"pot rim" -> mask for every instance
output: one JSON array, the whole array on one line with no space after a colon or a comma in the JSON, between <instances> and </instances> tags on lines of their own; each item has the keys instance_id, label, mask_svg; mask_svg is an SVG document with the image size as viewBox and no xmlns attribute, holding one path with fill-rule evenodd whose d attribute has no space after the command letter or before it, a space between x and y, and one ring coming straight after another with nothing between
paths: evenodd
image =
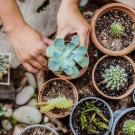
<instances>
[{"instance_id":1,"label":"pot rim","mask_svg":"<svg viewBox=\"0 0 135 135\"><path fill-rule=\"evenodd\" d=\"M42 94L45 89L46 85L52 81L57 80L62 80L68 83L69 85L70 83L70 87L71 85L73 89L72 90L74 94L75 97L73 106L72 107L72 108L63 115L64 114L60 115L62 114L55 114L50 112L46 112L45 114L51 117L57 118L61 118L65 117L69 115L75 103L76 104L78 101L78 93L77 89L74 84L69 81L65 79L59 78L54 78L52 79L51 79L45 82L41 88L38 95L38 102L39 102L43 101L41 100Z\"/></svg>"},{"instance_id":2,"label":"pot rim","mask_svg":"<svg viewBox=\"0 0 135 135\"><path fill-rule=\"evenodd\" d=\"M113 123L113 112L109 104L104 100L97 97L87 97L82 99L75 105L74 106L72 110L70 115L70 119L68 120L70 120L69 124L70 122L70 127L71 129L74 134L74 135L78 135L79 134L75 132L72 122L74 110L75 110L77 106L79 106L80 103L85 101L88 100L97 100L105 104L110 114L109 130L110 130L109 132L108 130L105 134L105 135L109 135L107 134L110 132L112 127Z\"/></svg>"},{"instance_id":3,"label":"pot rim","mask_svg":"<svg viewBox=\"0 0 135 135\"><path fill-rule=\"evenodd\" d=\"M131 58L125 55L126 56L113 56L105 55L103 56L98 60L93 69L92 74L92 81L94 85L94 86L98 93L99 93L103 96L109 99L118 99L116 100L121 99L128 96L134 89L135 87L135 75L133 79L134 79L133 83L131 84L124 94L121 95L117 97L117 96L112 97L114 96L109 96L101 91L97 85L95 79L95 72L98 65L101 61L108 57L123 57L125 59L131 64L134 71L134 75L135 73L135 64Z\"/></svg>"},{"instance_id":4,"label":"pot rim","mask_svg":"<svg viewBox=\"0 0 135 135\"><path fill-rule=\"evenodd\" d=\"M59 135L54 129L48 126L39 124L34 124L36 125L32 125L27 127L18 134L20 135L26 131L27 130L31 128L38 127L45 128L50 131L52 131L55 135Z\"/></svg>"},{"instance_id":5,"label":"pot rim","mask_svg":"<svg viewBox=\"0 0 135 135\"><path fill-rule=\"evenodd\" d=\"M135 107L130 107L132 108L128 108L122 111L115 120L113 124L112 129L111 135L115 135L114 132L115 134L115 129L118 122L126 113L130 112L135 110Z\"/></svg>"},{"instance_id":6,"label":"pot rim","mask_svg":"<svg viewBox=\"0 0 135 135\"><path fill-rule=\"evenodd\" d=\"M109 4L108 4L102 7L96 11L91 21L92 31L92 35L91 33L92 40L96 47L102 52L108 55L117 56L119 56L127 54L131 52L135 49L135 35L132 42L128 47L127 47L121 50L117 51L112 51L104 47L98 40L96 34L95 26L98 18L104 14L105 13L112 9L118 9L124 12L126 12L126 14L128 14L134 21L135 23L135 12L133 8L124 4L118 3L111 3Z\"/></svg>"}]
</instances>

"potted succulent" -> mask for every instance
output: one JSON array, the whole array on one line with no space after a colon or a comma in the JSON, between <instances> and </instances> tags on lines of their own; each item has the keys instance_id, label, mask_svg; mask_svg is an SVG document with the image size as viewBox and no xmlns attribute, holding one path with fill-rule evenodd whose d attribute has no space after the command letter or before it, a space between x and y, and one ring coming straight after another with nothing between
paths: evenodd
<instances>
[{"instance_id":1,"label":"potted succulent","mask_svg":"<svg viewBox=\"0 0 135 135\"><path fill-rule=\"evenodd\" d=\"M0 85L9 85L10 81L10 62L9 64L10 60L10 54L8 54L0 53Z\"/></svg>"},{"instance_id":2,"label":"potted succulent","mask_svg":"<svg viewBox=\"0 0 135 135\"><path fill-rule=\"evenodd\" d=\"M126 109L125 109L122 111L121 112L115 119L112 129L111 135L134 135L135 133L135 107L130 108Z\"/></svg>"},{"instance_id":3,"label":"potted succulent","mask_svg":"<svg viewBox=\"0 0 135 135\"><path fill-rule=\"evenodd\" d=\"M59 135L55 130L47 126L43 125L31 125L33 126L29 126L22 131L19 135Z\"/></svg>"},{"instance_id":4,"label":"potted succulent","mask_svg":"<svg viewBox=\"0 0 135 135\"><path fill-rule=\"evenodd\" d=\"M112 3L104 6L97 10L94 15L91 22L92 28L92 35L91 33L92 39L96 47L101 51L106 54L114 56L119 56L123 55L128 54L134 50L135 46L135 38L134 34L135 28L135 11L130 7L129 7L126 5L118 3Z\"/></svg>"},{"instance_id":5,"label":"potted succulent","mask_svg":"<svg viewBox=\"0 0 135 135\"><path fill-rule=\"evenodd\" d=\"M75 135L92 135L90 134L96 135L94 134L101 135L108 135L111 130L112 125L113 121L113 114L111 109L109 105L103 100L99 98L93 97L88 97L81 100L76 104L71 113L70 118L70 125L72 130L74 134Z\"/></svg>"},{"instance_id":6,"label":"potted succulent","mask_svg":"<svg viewBox=\"0 0 135 135\"><path fill-rule=\"evenodd\" d=\"M98 92L103 96L110 99L121 99L127 96L134 90L135 86L135 65L133 61L127 56L117 56L117 57L105 55L106 56L104 56L98 60L99 61L95 64L92 75L92 80L95 87Z\"/></svg>"},{"instance_id":7,"label":"potted succulent","mask_svg":"<svg viewBox=\"0 0 135 135\"><path fill-rule=\"evenodd\" d=\"M72 37L70 42L66 43L65 43L64 39L60 38L59 38L55 40L53 45L49 46L47 49L46 54L49 60L48 61L48 66L51 71L56 75L61 78L67 79L68 80L77 78L83 74L86 70L89 63L89 60L87 52L88 52L86 47L80 46L80 42L79 37L75 35L75 36Z\"/></svg>"},{"instance_id":8,"label":"potted succulent","mask_svg":"<svg viewBox=\"0 0 135 135\"><path fill-rule=\"evenodd\" d=\"M52 117L58 118L62 118L65 117L70 114L70 112L73 106L77 101L78 103L78 93L76 87L70 82L66 80L58 78L56 78L48 81L44 84L39 93L38 100L38 104L35 106L40 109L41 112L46 114Z\"/></svg>"}]
</instances>

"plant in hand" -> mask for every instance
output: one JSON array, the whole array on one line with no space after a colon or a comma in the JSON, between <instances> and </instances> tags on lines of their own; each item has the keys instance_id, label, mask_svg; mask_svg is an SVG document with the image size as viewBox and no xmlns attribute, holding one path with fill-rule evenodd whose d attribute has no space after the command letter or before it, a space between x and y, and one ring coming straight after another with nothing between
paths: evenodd
<instances>
[{"instance_id":1,"label":"plant in hand","mask_svg":"<svg viewBox=\"0 0 135 135\"><path fill-rule=\"evenodd\" d=\"M40 107L41 112L46 113L44 112L48 112L56 108L59 109L68 109L72 107L73 105L73 101L64 97L58 97L51 99L46 102L39 103L36 105L39 109Z\"/></svg>"},{"instance_id":2,"label":"plant in hand","mask_svg":"<svg viewBox=\"0 0 135 135\"><path fill-rule=\"evenodd\" d=\"M124 25L123 27L122 24L118 22L114 22L116 23L112 23L110 27L110 32L112 36L116 38L121 38L119 37L123 36L125 28L124 29Z\"/></svg>"},{"instance_id":3,"label":"plant in hand","mask_svg":"<svg viewBox=\"0 0 135 135\"><path fill-rule=\"evenodd\" d=\"M98 135L100 134L100 130L108 130L108 125L107 125L109 121L102 112L102 110L94 104L96 103L94 102L86 102L86 104L83 111L81 113L81 118L80 116L81 123L81 127L82 129L87 131L87 133L92 134L98 134ZM90 119L90 121L87 120ZM91 118L88 118L89 117Z\"/></svg>"},{"instance_id":4,"label":"plant in hand","mask_svg":"<svg viewBox=\"0 0 135 135\"><path fill-rule=\"evenodd\" d=\"M135 120L126 120L123 126L123 130L122 128L124 134L129 135L135 135Z\"/></svg>"},{"instance_id":5,"label":"plant in hand","mask_svg":"<svg viewBox=\"0 0 135 135\"><path fill-rule=\"evenodd\" d=\"M80 72L78 67L83 68L87 67L89 60L87 56L87 48L80 46L80 41L78 36L73 36L70 43L66 43L65 45L64 39L62 39L60 38L55 40L54 44L48 47L46 53L49 59L48 64L49 69L54 72L62 74L63 73L71 77L71 78L75 78L79 76Z\"/></svg>"},{"instance_id":6,"label":"plant in hand","mask_svg":"<svg viewBox=\"0 0 135 135\"><path fill-rule=\"evenodd\" d=\"M127 84L127 75L124 68L119 66L120 65L115 65L117 66L110 66L110 68L107 68L104 72L102 76L104 79L104 83L105 83L107 88L111 90L116 90L114 89L118 90L124 86L125 84L126 82Z\"/></svg>"},{"instance_id":7,"label":"plant in hand","mask_svg":"<svg viewBox=\"0 0 135 135\"><path fill-rule=\"evenodd\" d=\"M8 74L9 64L9 60L7 56L5 55L0 55L0 80L2 80L4 75L7 75Z\"/></svg>"}]
</instances>

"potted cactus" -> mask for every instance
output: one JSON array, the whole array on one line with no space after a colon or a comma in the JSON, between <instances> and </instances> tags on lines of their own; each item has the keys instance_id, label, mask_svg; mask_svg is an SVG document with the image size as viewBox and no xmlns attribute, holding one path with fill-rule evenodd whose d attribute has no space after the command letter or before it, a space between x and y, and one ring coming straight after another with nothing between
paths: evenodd
<instances>
[{"instance_id":1,"label":"potted cactus","mask_svg":"<svg viewBox=\"0 0 135 135\"><path fill-rule=\"evenodd\" d=\"M10 63L9 65L10 59L10 54L4 54L0 53L0 84L3 85L9 85L10 81Z\"/></svg>"},{"instance_id":2,"label":"potted cactus","mask_svg":"<svg viewBox=\"0 0 135 135\"><path fill-rule=\"evenodd\" d=\"M43 125L31 125L33 126L29 126L22 131L19 135L59 135L55 130L47 126Z\"/></svg>"},{"instance_id":3,"label":"potted cactus","mask_svg":"<svg viewBox=\"0 0 135 135\"><path fill-rule=\"evenodd\" d=\"M71 42L65 43L64 39L62 39L60 38L55 40L53 45L49 46L47 49L46 54L49 60L48 61L48 66L51 71L56 75L61 78L68 79L68 80L77 78L83 74L86 70L89 63L89 60L87 52L88 52L86 47L80 46L80 42L79 37L75 35L75 36L72 37Z\"/></svg>"},{"instance_id":4,"label":"potted cactus","mask_svg":"<svg viewBox=\"0 0 135 135\"><path fill-rule=\"evenodd\" d=\"M101 59L100 58L94 67L92 75L92 80L95 87L98 92L105 97L111 99L119 99L123 98L127 96L134 90L135 86L135 65L133 61L127 56L119 56L117 57L104 55Z\"/></svg>"},{"instance_id":5,"label":"potted cactus","mask_svg":"<svg viewBox=\"0 0 135 135\"><path fill-rule=\"evenodd\" d=\"M65 117L70 114L70 112L73 106L78 100L78 93L76 87L70 82L66 80L58 78L56 78L48 81L44 84L39 93L38 100L38 104L36 106L41 112L46 114L52 117L59 118Z\"/></svg>"},{"instance_id":6,"label":"potted cactus","mask_svg":"<svg viewBox=\"0 0 135 135\"><path fill-rule=\"evenodd\" d=\"M134 34L135 28L135 12L132 8L122 4L118 3L112 3L104 6L97 10L94 15L91 22L92 28L92 39L95 45L99 50L108 55L117 56L121 56L127 54L128 54L134 50L135 46L135 38Z\"/></svg>"},{"instance_id":7,"label":"potted cactus","mask_svg":"<svg viewBox=\"0 0 135 135\"><path fill-rule=\"evenodd\" d=\"M131 107L133 108L124 109L115 119L112 129L111 135L134 135L135 133L135 107Z\"/></svg>"},{"instance_id":8,"label":"potted cactus","mask_svg":"<svg viewBox=\"0 0 135 135\"><path fill-rule=\"evenodd\" d=\"M110 107L106 102L101 99L94 97L88 97L86 98L81 100L76 104L71 113L70 118L70 125L72 130L74 134L75 135L107 135L110 131L112 126L113 120L113 115L112 111Z\"/></svg>"}]
</instances>

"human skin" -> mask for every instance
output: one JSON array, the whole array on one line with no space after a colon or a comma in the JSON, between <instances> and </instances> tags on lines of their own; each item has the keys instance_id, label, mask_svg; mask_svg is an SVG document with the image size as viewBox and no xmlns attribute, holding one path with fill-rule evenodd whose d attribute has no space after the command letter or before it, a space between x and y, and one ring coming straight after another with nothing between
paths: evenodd
<instances>
[{"instance_id":1,"label":"human skin","mask_svg":"<svg viewBox=\"0 0 135 135\"><path fill-rule=\"evenodd\" d=\"M42 35L37 31L30 27L25 21L16 2L16 0L0 0L0 17L4 26L5 31L9 40L19 59L24 67L30 72L35 73L41 70L47 69L47 59L45 59L44 54L45 51L48 46L52 44L52 41L46 37ZM62 0L62 1L58 14L57 19L58 29L57 33L57 37L63 37L63 38L69 34L76 33L79 35L81 42L82 45L86 45L87 46L89 41L90 27L81 14L78 8L78 0Z\"/></svg>"}]
</instances>

